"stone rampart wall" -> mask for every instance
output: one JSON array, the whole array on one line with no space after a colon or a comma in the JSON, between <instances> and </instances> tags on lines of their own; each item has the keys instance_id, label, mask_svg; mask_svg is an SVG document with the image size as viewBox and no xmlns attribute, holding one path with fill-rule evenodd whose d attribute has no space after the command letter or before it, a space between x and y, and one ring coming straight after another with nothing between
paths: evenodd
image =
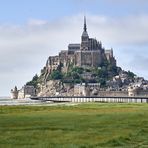
<instances>
[{"instance_id":1,"label":"stone rampart wall","mask_svg":"<svg viewBox=\"0 0 148 148\"><path fill-rule=\"evenodd\" d=\"M114 97L116 96L119 97L117 96L122 97L120 96L124 97L128 96L128 92L126 91L99 91L98 97L99 96L106 96L111 97L109 96Z\"/></svg>"},{"instance_id":2,"label":"stone rampart wall","mask_svg":"<svg viewBox=\"0 0 148 148\"><path fill-rule=\"evenodd\" d=\"M148 91L144 90L142 90L138 92L137 95L140 96L144 96L148 97Z\"/></svg>"},{"instance_id":3,"label":"stone rampart wall","mask_svg":"<svg viewBox=\"0 0 148 148\"><path fill-rule=\"evenodd\" d=\"M108 97L112 96L110 97L117 97L115 96L119 97L117 96L122 97L120 96L124 97L127 97L128 95L128 91L99 91L98 97L99 96L110 96ZM143 96L144 98L144 96L148 97L148 91L146 91L142 90L138 92L137 95L134 96Z\"/></svg>"}]
</instances>

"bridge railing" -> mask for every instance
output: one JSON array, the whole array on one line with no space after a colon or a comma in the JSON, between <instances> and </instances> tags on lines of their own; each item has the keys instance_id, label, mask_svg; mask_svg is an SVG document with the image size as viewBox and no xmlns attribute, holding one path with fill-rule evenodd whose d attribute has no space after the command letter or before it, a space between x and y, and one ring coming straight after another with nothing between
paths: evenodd
<instances>
[{"instance_id":1,"label":"bridge railing","mask_svg":"<svg viewBox=\"0 0 148 148\"><path fill-rule=\"evenodd\" d=\"M48 101L59 102L101 102L116 103L148 103L148 97L100 97L96 96L98 97L92 96L93 97L87 96L89 97L85 96L50 96L46 97L31 97L31 99L36 100Z\"/></svg>"}]
</instances>

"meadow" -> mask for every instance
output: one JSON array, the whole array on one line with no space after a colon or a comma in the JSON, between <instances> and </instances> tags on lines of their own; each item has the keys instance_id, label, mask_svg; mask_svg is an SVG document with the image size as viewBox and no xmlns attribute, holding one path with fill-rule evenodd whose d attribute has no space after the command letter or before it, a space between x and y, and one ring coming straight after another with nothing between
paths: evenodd
<instances>
[{"instance_id":1,"label":"meadow","mask_svg":"<svg viewBox=\"0 0 148 148\"><path fill-rule=\"evenodd\" d=\"M108 148L113 147L122 148L144 148L148 147L148 104L126 104L92 103L88 103L84 104L80 104L73 106L63 106L65 105L57 106L0 106L0 148L53 148L96 148L94 147L103 148Z\"/></svg>"}]
</instances>

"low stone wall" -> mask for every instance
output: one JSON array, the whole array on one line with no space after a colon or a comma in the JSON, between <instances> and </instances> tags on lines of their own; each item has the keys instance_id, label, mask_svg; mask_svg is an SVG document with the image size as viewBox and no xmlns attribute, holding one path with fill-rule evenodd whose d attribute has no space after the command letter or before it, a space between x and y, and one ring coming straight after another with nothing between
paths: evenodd
<instances>
[{"instance_id":1,"label":"low stone wall","mask_svg":"<svg viewBox=\"0 0 148 148\"><path fill-rule=\"evenodd\" d=\"M137 95L139 96L143 96L148 97L148 91L142 90L140 91L138 91Z\"/></svg>"},{"instance_id":2,"label":"low stone wall","mask_svg":"<svg viewBox=\"0 0 148 148\"><path fill-rule=\"evenodd\" d=\"M128 91L99 91L98 97L99 96L103 96L101 97L105 96L106 98L106 96L111 97L122 97L120 96L125 97L129 96L128 95Z\"/></svg>"},{"instance_id":3,"label":"low stone wall","mask_svg":"<svg viewBox=\"0 0 148 148\"><path fill-rule=\"evenodd\" d=\"M105 96L110 97L122 97L120 96L125 97L129 96L128 95L128 91L99 91L99 92L98 96L102 96L102 97L104 96L107 97ZM148 91L141 90L139 91L138 92L135 96L139 96L148 97Z\"/></svg>"}]
</instances>

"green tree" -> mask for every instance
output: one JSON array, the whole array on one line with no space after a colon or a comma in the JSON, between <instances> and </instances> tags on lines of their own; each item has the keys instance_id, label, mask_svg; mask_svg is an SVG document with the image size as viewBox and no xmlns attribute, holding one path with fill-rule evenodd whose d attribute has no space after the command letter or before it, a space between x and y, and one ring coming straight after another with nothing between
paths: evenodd
<instances>
[{"instance_id":1,"label":"green tree","mask_svg":"<svg viewBox=\"0 0 148 148\"><path fill-rule=\"evenodd\" d=\"M73 72L71 75L73 79L80 79L80 77L78 73L77 72Z\"/></svg>"},{"instance_id":2,"label":"green tree","mask_svg":"<svg viewBox=\"0 0 148 148\"><path fill-rule=\"evenodd\" d=\"M75 73L82 74L84 71L85 70L81 67L74 67L73 69L72 67L72 72L77 72Z\"/></svg>"},{"instance_id":3,"label":"green tree","mask_svg":"<svg viewBox=\"0 0 148 148\"><path fill-rule=\"evenodd\" d=\"M97 81L100 83L101 87L105 87L106 85L106 79L102 78L101 78Z\"/></svg>"},{"instance_id":4,"label":"green tree","mask_svg":"<svg viewBox=\"0 0 148 148\"><path fill-rule=\"evenodd\" d=\"M134 76L136 76L133 72L129 71L128 70L127 74L129 78L134 78Z\"/></svg>"},{"instance_id":5,"label":"green tree","mask_svg":"<svg viewBox=\"0 0 148 148\"><path fill-rule=\"evenodd\" d=\"M55 70L51 73L50 78L50 79L55 80L57 80L62 79L63 75L62 74L59 70Z\"/></svg>"},{"instance_id":6,"label":"green tree","mask_svg":"<svg viewBox=\"0 0 148 148\"><path fill-rule=\"evenodd\" d=\"M37 86L39 78L37 74L32 78L32 80L26 83L26 85L30 85L35 87L36 89L37 87Z\"/></svg>"},{"instance_id":7,"label":"green tree","mask_svg":"<svg viewBox=\"0 0 148 148\"><path fill-rule=\"evenodd\" d=\"M106 67L103 66L101 69L97 69L97 76L100 78L107 78L108 76L107 70Z\"/></svg>"}]
</instances>

